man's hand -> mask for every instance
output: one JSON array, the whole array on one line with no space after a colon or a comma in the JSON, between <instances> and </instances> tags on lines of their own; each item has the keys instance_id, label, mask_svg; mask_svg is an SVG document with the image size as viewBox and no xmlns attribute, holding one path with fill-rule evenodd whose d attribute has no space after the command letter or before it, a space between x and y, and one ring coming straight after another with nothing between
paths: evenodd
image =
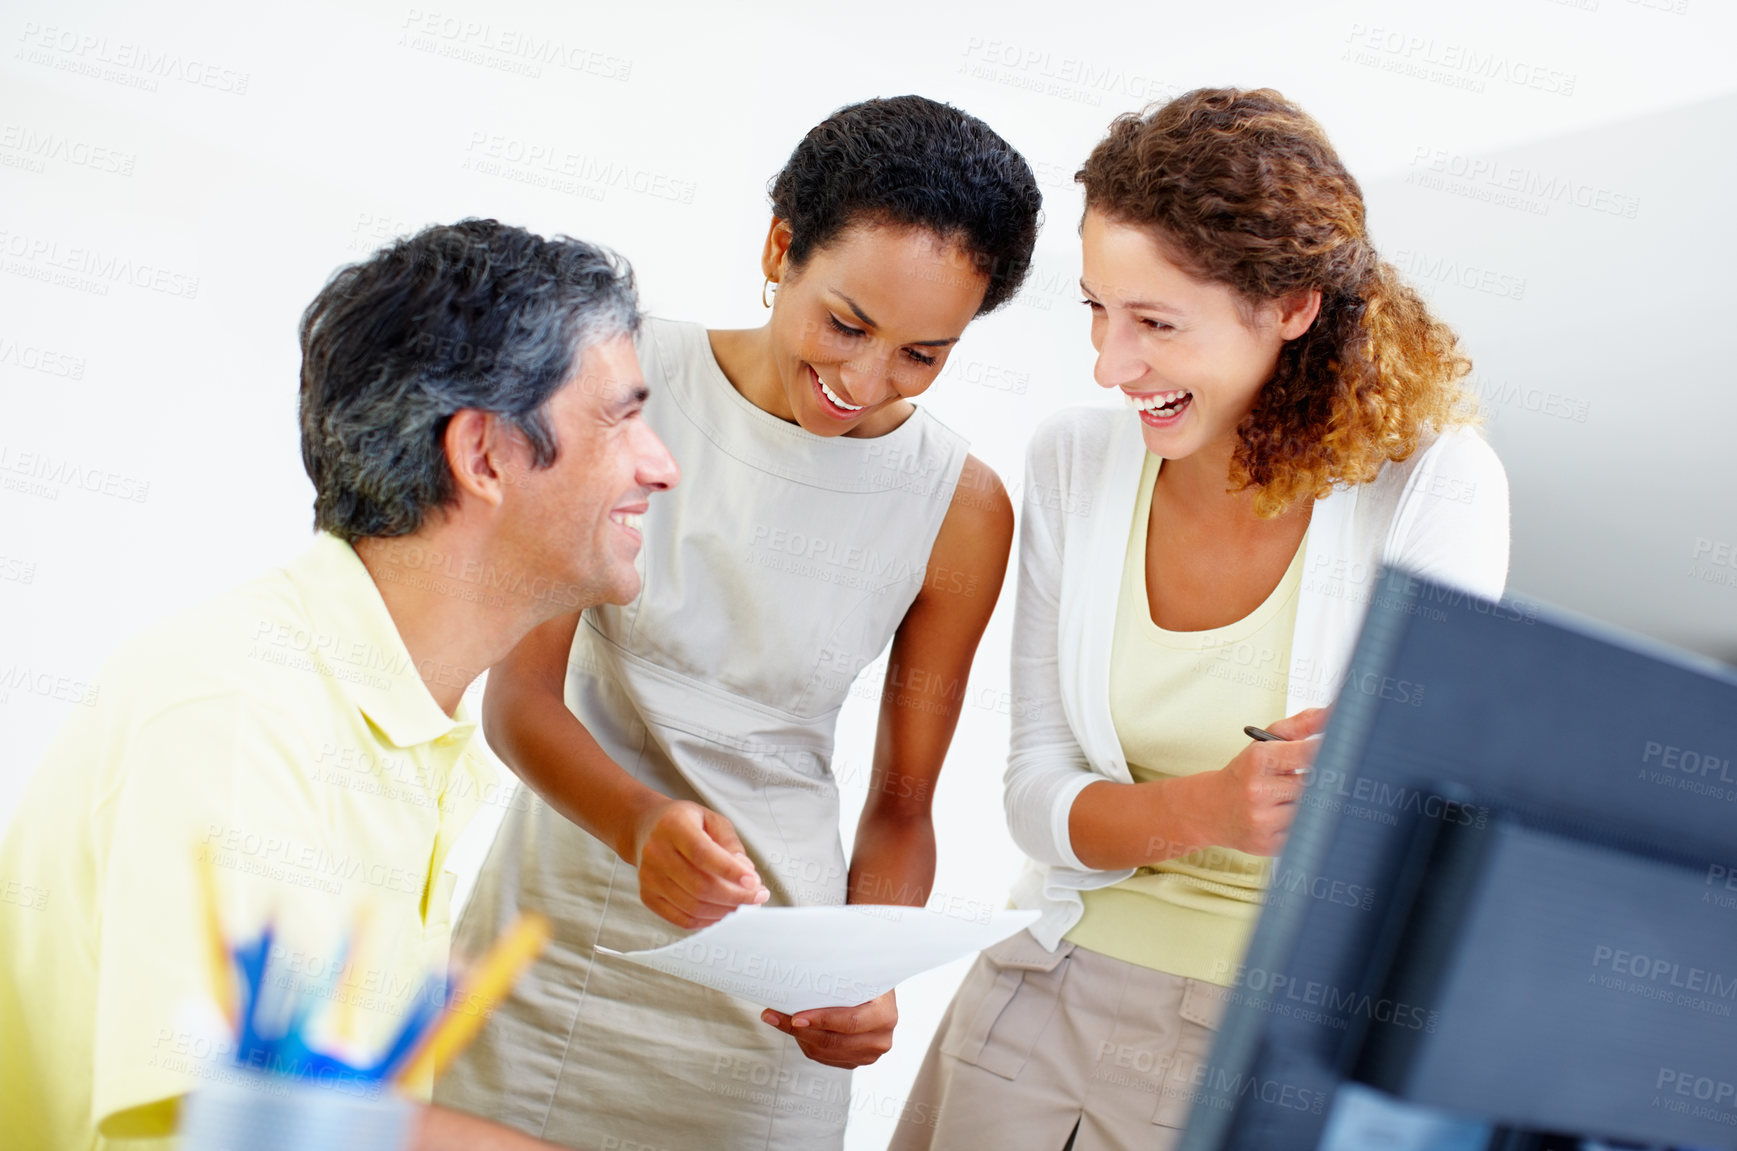
<instances>
[{"instance_id":1,"label":"man's hand","mask_svg":"<svg viewBox=\"0 0 1737 1151\"><path fill-rule=\"evenodd\" d=\"M801 1010L790 1017L768 1008L761 1016L764 1021L796 1039L805 1055L811 1060L834 1067L851 1069L873 1063L890 1049L898 1016L894 991L890 990L877 998L856 1006Z\"/></svg>"},{"instance_id":2,"label":"man's hand","mask_svg":"<svg viewBox=\"0 0 1737 1151\"><path fill-rule=\"evenodd\" d=\"M640 897L647 908L678 927L697 928L711 925L742 904L763 904L770 896L728 819L691 801L672 800L649 808L639 820L633 838L633 863L639 870Z\"/></svg>"}]
</instances>

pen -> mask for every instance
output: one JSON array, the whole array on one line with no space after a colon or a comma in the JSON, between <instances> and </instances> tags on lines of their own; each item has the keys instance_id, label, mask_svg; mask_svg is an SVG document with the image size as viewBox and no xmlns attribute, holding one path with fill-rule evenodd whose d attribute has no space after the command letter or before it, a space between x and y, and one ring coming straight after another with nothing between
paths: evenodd
<instances>
[{"instance_id":1,"label":"pen","mask_svg":"<svg viewBox=\"0 0 1737 1151\"><path fill-rule=\"evenodd\" d=\"M195 851L202 906L209 971L213 996L232 1032L237 1031L239 1022L234 960L222 929L214 861L208 852L196 847Z\"/></svg>"},{"instance_id":2,"label":"pen","mask_svg":"<svg viewBox=\"0 0 1737 1151\"><path fill-rule=\"evenodd\" d=\"M520 971L538 956L549 936L549 924L543 916L532 913L522 915L479 962L447 1005L444 1017L427 1034L408 1063L397 1072L394 1079L401 1087L435 1079L469 1042L510 989Z\"/></svg>"},{"instance_id":3,"label":"pen","mask_svg":"<svg viewBox=\"0 0 1737 1151\"><path fill-rule=\"evenodd\" d=\"M1283 737L1260 727L1246 724L1243 730L1248 737L1258 742L1274 741L1281 742L1290 742ZM1291 770L1288 774L1293 774L1300 777L1309 775L1311 769L1308 765ZM1310 740L1318 737L1310 735Z\"/></svg>"}]
</instances>

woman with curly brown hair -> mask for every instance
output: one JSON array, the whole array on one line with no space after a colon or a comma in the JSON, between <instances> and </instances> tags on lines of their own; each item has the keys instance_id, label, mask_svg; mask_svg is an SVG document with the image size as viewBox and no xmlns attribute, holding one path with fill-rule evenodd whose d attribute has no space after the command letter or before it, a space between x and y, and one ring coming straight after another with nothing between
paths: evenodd
<instances>
[{"instance_id":1,"label":"woman with curly brown hair","mask_svg":"<svg viewBox=\"0 0 1737 1151\"><path fill-rule=\"evenodd\" d=\"M893 1147L1169 1148L1179 1136L1313 755L1312 742L1345 669L1378 564L1393 563L1489 597L1501 594L1508 560L1507 483L1500 463L1476 431L1456 338L1370 246L1360 190L1315 122L1273 90L1195 90L1152 112L1118 118L1076 177L1085 187L1082 294L1090 313L1098 385L1120 390L1132 411L1064 410L1041 427L1029 449L1013 657L1014 722L1005 796L1011 832L1032 861L1014 889L1015 904L1043 912L1033 928L981 955L943 1020L906 1107ZM1242 727L1274 718L1280 742L1248 742Z\"/></svg>"}]
</instances>

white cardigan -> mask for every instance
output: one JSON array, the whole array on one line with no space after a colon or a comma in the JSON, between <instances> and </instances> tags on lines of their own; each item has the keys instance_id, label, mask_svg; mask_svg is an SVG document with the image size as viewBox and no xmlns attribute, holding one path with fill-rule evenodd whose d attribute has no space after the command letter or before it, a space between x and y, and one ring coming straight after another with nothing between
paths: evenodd
<instances>
[{"instance_id":1,"label":"white cardigan","mask_svg":"<svg viewBox=\"0 0 1737 1151\"><path fill-rule=\"evenodd\" d=\"M1082 789L1100 779L1132 783L1113 723L1109 702L1109 670L1118 593L1145 450L1138 419L1126 410L1075 408L1058 413L1039 428L1028 448L1011 675L1014 704L1005 800L1010 831L1031 860L1011 891L1016 906L1043 912L1031 933L1051 951L1084 912L1079 892L1118 883L1134 872L1091 870L1074 853L1068 830L1070 808ZM1493 600L1503 592L1509 556L1508 488L1504 471L1493 451L1475 431L1463 428L1437 438L1400 463L1388 463L1371 483L1337 490L1314 503L1292 642L1287 714L1331 702L1343 677L1381 564L1397 565Z\"/></svg>"}]
</instances>

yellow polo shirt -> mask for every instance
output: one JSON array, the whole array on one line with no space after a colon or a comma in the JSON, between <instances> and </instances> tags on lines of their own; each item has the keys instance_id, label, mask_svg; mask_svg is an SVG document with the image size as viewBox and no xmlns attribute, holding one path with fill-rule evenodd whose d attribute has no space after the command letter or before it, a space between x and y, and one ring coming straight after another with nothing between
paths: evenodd
<instances>
[{"instance_id":1,"label":"yellow polo shirt","mask_svg":"<svg viewBox=\"0 0 1737 1151\"><path fill-rule=\"evenodd\" d=\"M496 771L471 744L474 723L446 715L430 695L369 574L349 544L323 534L296 562L149 629L120 648L99 678L98 704L62 730L33 777L0 847L0 1109L9 1151L173 1147L174 1101L203 1082L233 1074L230 1043L209 1027L212 982L196 851L214 860L222 922L231 938L253 938L269 917L277 933L272 967L278 987L315 986L332 1039L353 1041L357 1057L375 1054L421 991L423 977L447 961L451 880L443 864L464 824L497 782ZM343 966L331 969L350 927L367 915Z\"/></svg>"}]
</instances>

